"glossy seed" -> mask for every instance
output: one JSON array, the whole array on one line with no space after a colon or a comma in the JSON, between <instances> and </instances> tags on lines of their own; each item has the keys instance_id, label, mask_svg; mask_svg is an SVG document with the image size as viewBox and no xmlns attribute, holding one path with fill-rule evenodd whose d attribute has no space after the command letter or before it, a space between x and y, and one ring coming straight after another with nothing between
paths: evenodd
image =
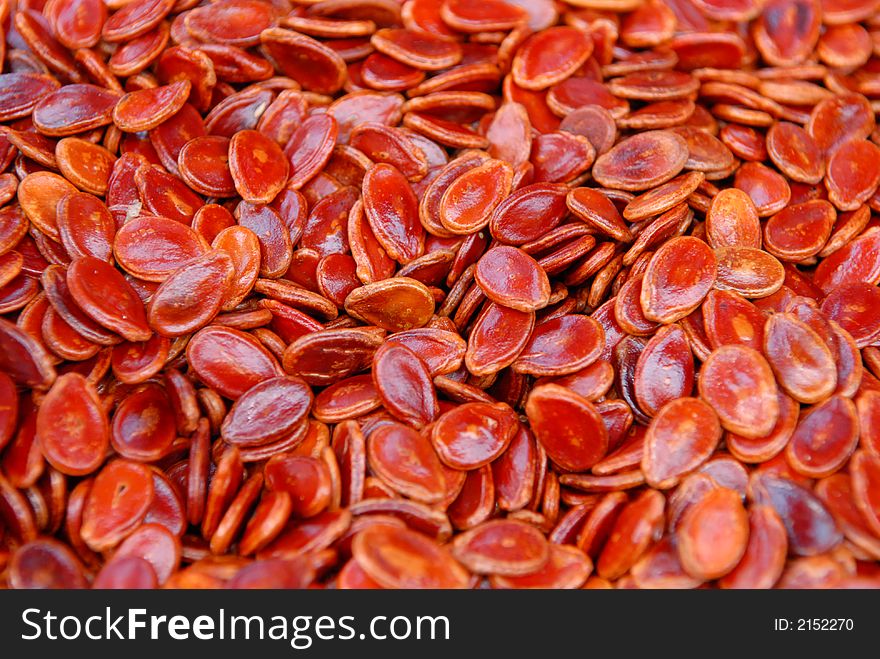
<instances>
[{"instance_id":1,"label":"glossy seed","mask_svg":"<svg viewBox=\"0 0 880 659\"><path fill-rule=\"evenodd\" d=\"M146 341L151 335L143 305L136 292L120 273L105 261L89 256L84 256L73 261L68 269L67 282L71 294L78 304L92 319L106 327L117 332L129 341Z\"/></svg>"},{"instance_id":2,"label":"glossy seed","mask_svg":"<svg viewBox=\"0 0 880 659\"><path fill-rule=\"evenodd\" d=\"M608 433L600 415L591 402L558 385L548 384L536 388L530 393L526 406L526 411L537 438L551 459L565 469L576 472L588 469L603 458L608 448Z\"/></svg>"},{"instance_id":3,"label":"glossy seed","mask_svg":"<svg viewBox=\"0 0 880 659\"><path fill-rule=\"evenodd\" d=\"M446 230L454 234L469 234L484 228L489 222L494 210L510 193L513 177L513 169L501 160L490 160L484 164L464 172L449 185L439 202L439 221Z\"/></svg>"},{"instance_id":4,"label":"glossy seed","mask_svg":"<svg viewBox=\"0 0 880 659\"><path fill-rule=\"evenodd\" d=\"M478 468L491 462L502 454L509 444L517 430L518 422L512 410L507 405L476 402L461 405L441 415L431 429L431 440L438 455L444 464L455 469L468 470Z\"/></svg>"},{"instance_id":5,"label":"glossy seed","mask_svg":"<svg viewBox=\"0 0 880 659\"><path fill-rule=\"evenodd\" d=\"M598 157L593 168L593 176L598 182L607 187L628 190L644 190L666 182L676 176L682 169L687 159L688 151L686 143L682 137L666 131L648 131L623 140L606 153Z\"/></svg>"},{"instance_id":6,"label":"glossy seed","mask_svg":"<svg viewBox=\"0 0 880 659\"><path fill-rule=\"evenodd\" d=\"M685 571L696 578L710 580L726 575L737 565L746 551L749 533L748 517L737 492L724 488L718 488L709 492L686 512L678 529L678 553Z\"/></svg>"},{"instance_id":7,"label":"glossy seed","mask_svg":"<svg viewBox=\"0 0 880 659\"><path fill-rule=\"evenodd\" d=\"M720 423L726 430L748 437L762 437L770 433L777 421L779 414L777 391L772 371L768 363L757 350L745 346L729 345L714 350L705 361L700 373L699 386L701 398L712 406L719 418Z\"/></svg>"},{"instance_id":8,"label":"glossy seed","mask_svg":"<svg viewBox=\"0 0 880 659\"><path fill-rule=\"evenodd\" d=\"M781 387L794 398L805 403L814 403L824 399L834 390L837 382L836 370L831 352L822 341L820 336L807 325L790 314L775 314L767 320L764 338L764 353L774 372Z\"/></svg>"},{"instance_id":9,"label":"glossy seed","mask_svg":"<svg viewBox=\"0 0 880 659\"><path fill-rule=\"evenodd\" d=\"M212 320L219 310L233 274L233 268L231 260L225 252L215 250L187 263L164 281L151 298L147 313L150 326L164 336L175 337L198 330Z\"/></svg>"},{"instance_id":10,"label":"glossy seed","mask_svg":"<svg viewBox=\"0 0 880 659\"><path fill-rule=\"evenodd\" d=\"M818 478L830 475L842 467L856 448L859 433L857 409L850 399L834 396L807 411L798 422L786 449L786 456L790 465L797 472L814 478Z\"/></svg>"},{"instance_id":11,"label":"glossy seed","mask_svg":"<svg viewBox=\"0 0 880 659\"><path fill-rule=\"evenodd\" d=\"M667 242L654 254L645 272L641 295L641 304L644 314L648 319L663 323L673 322L687 315L698 306L708 292L715 280L717 272L717 263L709 247L701 241L692 237L680 237Z\"/></svg>"},{"instance_id":12,"label":"glossy seed","mask_svg":"<svg viewBox=\"0 0 880 659\"><path fill-rule=\"evenodd\" d=\"M691 394L694 384L694 360L684 331L677 326L672 325L660 329L645 346L638 358L634 375L634 393L640 409L653 417L667 402ZM701 379L705 373L705 368L701 374Z\"/></svg>"},{"instance_id":13,"label":"glossy seed","mask_svg":"<svg viewBox=\"0 0 880 659\"><path fill-rule=\"evenodd\" d=\"M295 377L280 377L266 380L252 387L236 400L224 421L221 430L224 439L229 443L241 446L250 446L268 443L292 432L304 422L312 402L312 393L305 381ZM255 428L250 424L253 418L261 419L260 428Z\"/></svg>"},{"instance_id":14,"label":"glossy seed","mask_svg":"<svg viewBox=\"0 0 880 659\"><path fill-rule=\"evenodd\" d=\"M652 420L645 438L645 450L641 465L647 482L657 488L666 489L675 486L683 475L695 469L711 456L721 437L721 428L718 418L712 408L699 399L681 398L667 403Z\"/></svg>"},{"instance_id":15,"label":"glossy seed","mask_svg":"<svg viewBox=\"0 0 880 659\"><path fill-rule=\"evenodd\" d=\"M36 421L36 432L44 457L58 470L69 475L84 475L94 472L103 461L109 445L110 429L106 413L94 388L84 377L76 373L68 373L57 379L39 408Z\"/></svg>"},{"instance_id":16,"label":"glossy seed","mask_svg":"<svg viewBox=\"0 0 880 659\"><path fill-rule=\"evenodd\" d=\"M420 433L399 424L390 424L381 427L371 434L367 442L367 459L372 470L397 491L418 501L435 504L446 496L446 480L443 467L430 442Z\"/></svg>"}]
</instances>

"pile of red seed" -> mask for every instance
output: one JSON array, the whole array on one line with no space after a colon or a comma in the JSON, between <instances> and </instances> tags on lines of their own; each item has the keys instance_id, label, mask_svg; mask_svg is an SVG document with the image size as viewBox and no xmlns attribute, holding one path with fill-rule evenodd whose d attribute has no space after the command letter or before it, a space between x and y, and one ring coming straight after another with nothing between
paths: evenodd
<instances>
[{"instance_id":1,"label":"pile of red seed","mask_svg":"<svg viewBox=\"0 0 880 659\"><path fill-rule=\"evenodd\" d=\"M880 15L874 0L21 0L0 3L5 42L0 88L0 489L0 587L681 588L880 587L880 275L880 129Z\"/></svg>"}]
</instances>

